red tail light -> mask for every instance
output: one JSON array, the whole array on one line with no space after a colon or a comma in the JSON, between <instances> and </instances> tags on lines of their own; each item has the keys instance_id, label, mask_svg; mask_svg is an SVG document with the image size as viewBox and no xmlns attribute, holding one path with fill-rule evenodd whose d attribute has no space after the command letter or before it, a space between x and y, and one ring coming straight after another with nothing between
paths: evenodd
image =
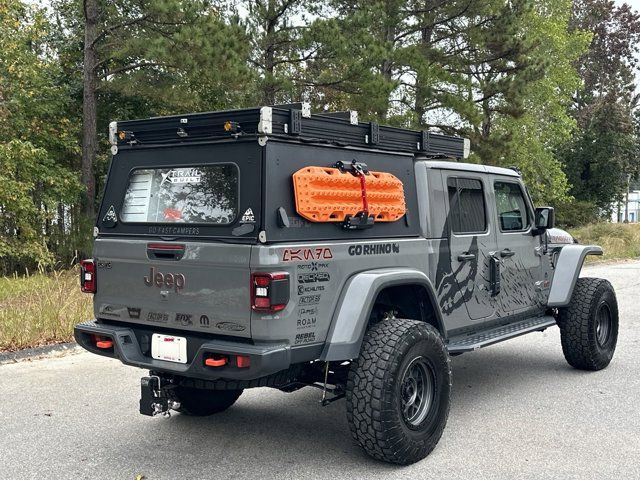
<instances>
[{"instance_id":1,"label":"red tail light","mask_svg":"<svg viewBox=\"0 0 640 480\"><path fill-rule=\"evenodd\" d=\"M268 313L280 311L285 309L290 299L290 287L289 274L285 272L270 273L262 272L252 273L251 280L251 293L252 309L256 311Z\"/></svg>"},{"instance_id":2,"label":"red tail light","mask_svg":"<svg viewBox=\"0 0 640 480\"><path fill-rule=\"evenodd\" d=\"M80 274L80 280L81 288L82 292L89 293L96 293L96 272L95 263L93 259L81 260L80 265L81 269Z\"/></svg>"}]
</instances>

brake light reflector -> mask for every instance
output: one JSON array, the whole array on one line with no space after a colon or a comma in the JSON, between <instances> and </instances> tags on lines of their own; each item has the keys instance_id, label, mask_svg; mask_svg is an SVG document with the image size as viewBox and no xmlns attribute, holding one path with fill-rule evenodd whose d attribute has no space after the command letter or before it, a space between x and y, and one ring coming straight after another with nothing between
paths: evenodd
<instances>
[{"instance_id":1,"label":"brake light reflector","mask_svg":"<svg viewBox=\"0 0 640 480\"><path fill-rule=\"evenodd\" d=\"M236 363L238 368L249 368L250 366L250 357L248 356L244 356L238 355L236 358Z\"/></svg>"},{"instance_id":2,"label":"brake light reflector","mask_svg":"<svg viewBox=\"0 0 640 480\"><path fill-rule=\"evenodd\" d=\"M80 280L81 288L82 292L87 293L96 293L96 272L95 263L93 259L85 259L80 262Z\"/></svg>"},{"instance_id":3,"label":"brake light reflector","mask_svg":"<svg viewBox=\"0 0 640 480\"><path fill-rule=\"evenodd\" d=\"M256 311L265 312L277 312L285 309L290 299L290 287L289 274L285 272L270 273L266 272L257 272L252 274L251 279L251 295L252 309Z\"/></svg>"}]
</instances>

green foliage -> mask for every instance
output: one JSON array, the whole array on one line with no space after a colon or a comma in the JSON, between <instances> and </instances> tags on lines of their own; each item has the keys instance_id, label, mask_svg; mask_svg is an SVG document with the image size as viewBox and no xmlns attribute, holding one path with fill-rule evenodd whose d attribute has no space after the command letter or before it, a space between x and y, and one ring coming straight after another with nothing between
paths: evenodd
<instances>
[{"instance_id":1,"label":"green foliage","mask_svg":"<svg viewBox=\"0 0 640 480\"><path fill-rule=\"evenodd\" d=\"M597 222L601 220L598 207L591 202L580 200L570 199L564 201L554 202L556 217L556 223L562 228L573 228Z\"/></svg>"},{"instance_id":2,"label":"green foliage","mask_svg":"<svg viewBox=\"0 0 640 480\"><path fill-rule=\"evenodd\" d=\"M3 1L0 5L0 98L0 200L0 270L6 272L51 265L56 261L48 243L56 210L61 203L72 203L78 198L80 187L77 176L55 159L74 149L71 122L60 115L61 90L55 83L57 68L53 55L47 48L47 37L50 28L43 11L16 1Z\"/></svg>"},{"instance_id":3,"label":"green foliage","mask_svg":"<svg viewBox=\"0 0 640 480\"><path fill-rule=\"evenodd\" d=\"M626 190L630 178L640 174L640 156L638 134L633 111L637 108L634 79L640 40L640 16L627 5L618 6L607 0L577 0L574 5L571 27L593 32L589 48L574 64L583 82L583 88L578 90L571 107L571 111L579 127L573 138L559 149L571 187L570 194L577 199L592 203L604 212L609 212L614 201L618 201Z\"/></svg>"},{"instance_id":4,"label":"green foliage","mask_svg":"<svg viewBox=\"0 0 640 480\"><path fill-rule=\"evenodd\" d=\"M548 204L567 203L569 184L556 151L570 139L577 123L568 110L575 91L580 88L580 80L573 66L574 62L586 51L591 35L580 31L567 32L567 26L571 13L571 1L546 0L537 2L536 7L526 13L524 21L528 38L532 45L529 55L539 58L544 66L544 75L521 86L520 99L523 110L519 116L499 115L496 121L496 129L509 141L504 151L507 155L495 158L501 166L515 165L521 170L535 201ZM489 155L499 155L495 151ZM484 162L492 162L485 158Z\"/></svg>"},{"instance_id":5,"label":"green foliage","mask_svg":"<svg viewBox=\"0 0 640 480\"><path fill-rule=\"evenodd\" d=\"M0 256L5 264L5 270L12 271L20 265L33 268L34 264L45 266L51 265L54 259L46 244L47 236L55 210L59 202L72 202L77 198L79 187L77 180L73 174L53 162L44 149L35 147L31 143L18 140L12 140L0 145L0 204L2 208L0 219Z\"/></svg>"}]
</instances>

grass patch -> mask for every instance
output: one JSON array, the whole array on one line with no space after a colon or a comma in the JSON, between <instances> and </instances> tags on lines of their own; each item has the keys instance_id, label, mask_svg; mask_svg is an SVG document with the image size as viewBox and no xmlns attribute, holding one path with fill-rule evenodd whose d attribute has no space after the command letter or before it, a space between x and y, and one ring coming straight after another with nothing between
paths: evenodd
<instances>
[{"instance_id":1,"label":"grass patch","mask_svg":"<svg viewBox=\"0 0 640 480\"><path fill-rule=\"evenodd\" d=\"M48 344L67 342L71 340L74 325L92 317L92 296L80 292L77 269L49 274L40 273L22 277L0 277L0 351L27 348Z\"/></svg>"},{"instance_id":2,"label":"grass patch","mask_svg":"<svg viewBox=\"0 0 640 480\"><path fill-rule=\"evenodd\" d=\"M572 235L582 244L600 245L604 251L604 256L587 256L587 261L601 261L621 259L630 259L640 257L640 224L600 223L569 230Z\"/></svg>"}]
</instances>

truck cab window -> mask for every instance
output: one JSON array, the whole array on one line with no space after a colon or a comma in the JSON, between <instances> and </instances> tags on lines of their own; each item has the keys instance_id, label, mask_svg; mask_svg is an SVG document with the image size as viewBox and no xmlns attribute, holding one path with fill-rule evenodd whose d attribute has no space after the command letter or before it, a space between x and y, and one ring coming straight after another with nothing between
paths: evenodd
<instances>
[{"instance_id":1,"label":"truck cab window","mask_svg":"<svg viewBox=\"0 0 640 480\"><path fill-rule=\"evenodd\" d=\"M449 177L447 181L450 213L450 223L452 232L458 234L480 233L485 232L487 228L485 203L482 183L479 179L474 179L454 177Z\"/></svg>"},{"instance_id":2,"label":"truck cab window","mask_svg":"<svg viewBox=\"0 0 640 480\"><path fill-rule=\"evenodd\" d=\"M527 229L530 223L530 215L521 187L515 183L497 181L494 186L495 192L495 198L500 226L501 231L521 231Z\"/></svg>"}]
</instances>

